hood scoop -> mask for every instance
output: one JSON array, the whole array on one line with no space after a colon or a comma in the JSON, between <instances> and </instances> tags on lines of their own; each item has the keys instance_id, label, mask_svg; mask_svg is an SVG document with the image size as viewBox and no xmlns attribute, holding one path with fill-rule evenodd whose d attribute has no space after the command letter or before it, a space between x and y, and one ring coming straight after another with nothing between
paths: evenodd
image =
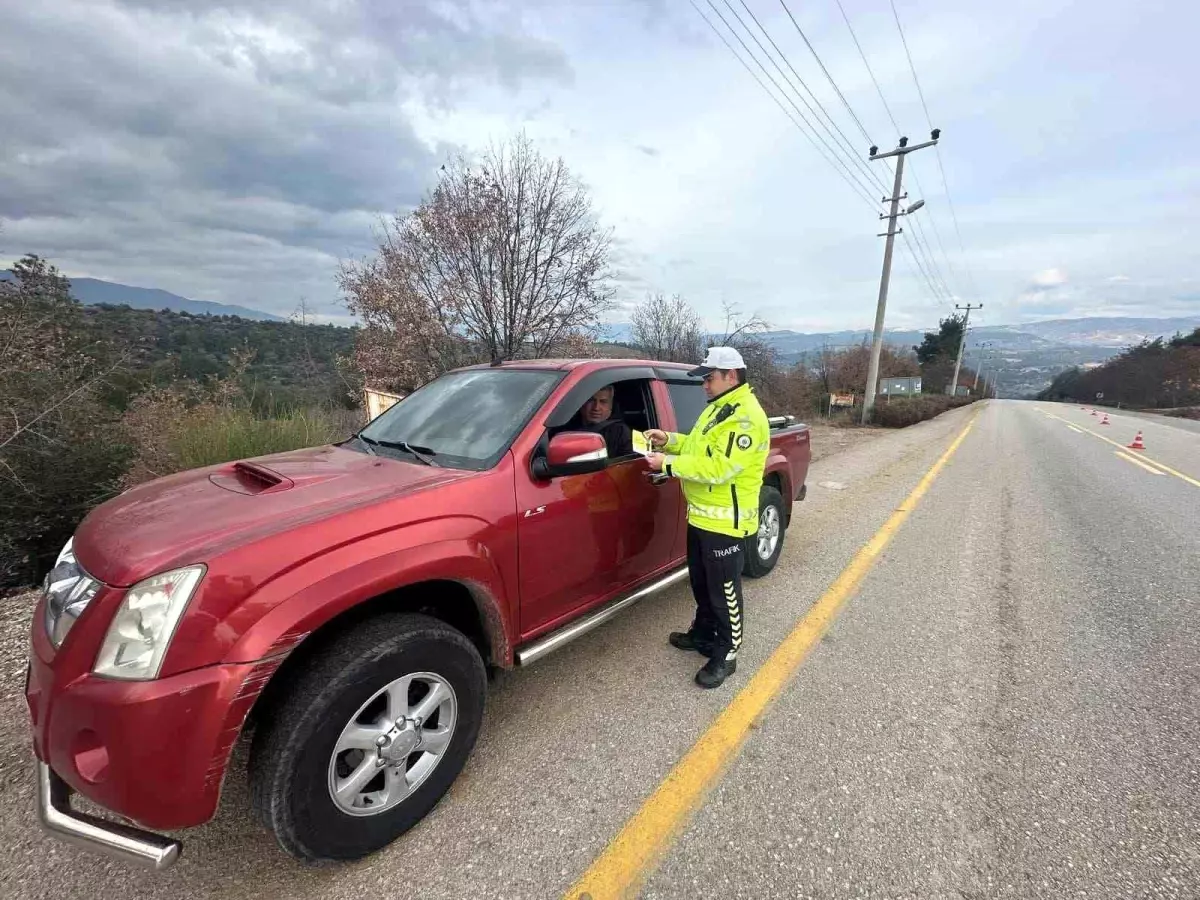
<instances>
[{"instance_id":1,"label":"hood scoop","mask_svg":"<svg viewBox=\"0 0 1200 900\"><path fill-rule=\"evenodd\" d=\"M261 465L246 461L239 461L210 475L210 482L221 488L245 495L255 495L269 493L277 493L294 487L294 483L291 479Z\"/></svg>"}]
</instances>

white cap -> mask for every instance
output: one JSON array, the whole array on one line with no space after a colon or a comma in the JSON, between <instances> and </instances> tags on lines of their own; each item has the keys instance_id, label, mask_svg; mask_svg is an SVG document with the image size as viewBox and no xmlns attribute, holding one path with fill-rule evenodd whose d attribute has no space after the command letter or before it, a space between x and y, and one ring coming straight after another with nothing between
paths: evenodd
<instances>
[{"instance_id":1,"label":"white cap","mask_svg":"<svg viewBox=\"0 0 1200 900\"><path fill-rule=\"evenodd\" d=\"M710 347L704 360L700 366L688 372L688 376L703 376L715 370L726 370L745 369L746 365L740 353L735 348L724 346Z\"/></svg>"}]
</instances>

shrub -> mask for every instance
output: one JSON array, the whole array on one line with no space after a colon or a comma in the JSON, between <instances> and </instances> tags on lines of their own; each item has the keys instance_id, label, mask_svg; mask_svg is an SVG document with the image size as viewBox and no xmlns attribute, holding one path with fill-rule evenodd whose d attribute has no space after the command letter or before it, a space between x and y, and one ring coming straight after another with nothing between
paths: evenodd
<instances>
[{"instance_id":1,"label":"shrub","mask_svg":"<svg viewBox=\"0 0 1200 900\"><path fill-rule=\"evenodd\" d=\"M132 462L123 480L125 487L180 471L301 448L326 444L347 437L354 429L351 412L329 409L280 409L257 412L248 406L197 397L195 392L177 386L170 389L153 389L134 399L124 420L134 450Z\"/></svg>"},{"instance_id":2,"label":"shrub","mask_svg":"<svg viewBox=\"0 0 1200 900\"><path fill-rule=\"evenodd\" d=\"M267 418L258 418L246 410L221 410L194 423L195 427L177 434L172 447L181 469L187 469L296 449L326 444L348 436L328 413L321 410L292 410Z\"/></svg>"},{"instance_id":3,"label":"shrub","mask_svg":"<svg viewBox=\"0 0 1200 900\"><path fill-rule=\"evenodd\" d=\"M887 399L886 397L877 398L873 411L872 423L880 426L896 428L906 427L925 420L931 419L950 409L960 407L974 402L975 397L954 397L938 394L922 394L917 396Z\"/></svg>"}]
</instances>

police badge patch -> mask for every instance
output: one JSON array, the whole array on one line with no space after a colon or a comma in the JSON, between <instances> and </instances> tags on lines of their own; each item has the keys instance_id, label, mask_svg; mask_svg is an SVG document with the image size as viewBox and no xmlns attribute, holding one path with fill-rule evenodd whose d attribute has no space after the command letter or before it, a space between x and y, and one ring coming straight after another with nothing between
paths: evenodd
<instances>
[{"instance_id":1,"label":"police badge patch","mask_svg":"<svg viewBox=\"0 0 1200 900\"><path fill-rule=\"evenodd\" d=\"M737 445L741 450L746 450L750 448L753 442L751 436L747 434L738 435L737 441Z\"/></svg>"}]
</instances>

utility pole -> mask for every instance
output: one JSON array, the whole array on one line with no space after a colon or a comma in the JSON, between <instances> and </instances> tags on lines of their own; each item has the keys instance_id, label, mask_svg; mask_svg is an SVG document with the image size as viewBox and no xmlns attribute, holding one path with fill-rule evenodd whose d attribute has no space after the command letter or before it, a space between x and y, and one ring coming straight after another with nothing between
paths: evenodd
<instances>
[{"instance_id":1,"label":"utility pole","mask_svg":"<svg viewBox=\"0 0 1200 900\"><path fill-rule=\"evenodd\" d=\"M994 341L984 341L979 344L980 354L980 361L978 365L972 390L977 390L979 386L980 376L986 365L990 361L987 356L988 352L983 349L993 345ZM985 380L985 391L986 389L986 378Z\"/></svg>"},{"instance_id":2,"label":"utility pole","mask_svg":"<svg viewBox=\"0 0 1200 900\"><path fill-rule=\"evenodd\" d=\"M954 309L965 309L966 313L964 317L960 346L958 349L952 384L948 393L952 396L956 396L957 390L958 380L968 327L970 312L974 309L981 309L983 305L981 304L973 306L969 303L965 307L956 304Z\"/></svg>"},{"instance_id":3,"label":"utility pole","mask_svg":"<svg viewBox=\"0 0 1200 900\"><path fill-rule=\"evenodd\" d=\"M924 200L919 200L910 205L903 213L899 213L899 202L908 195L901 193L904 161L906 155L917 150L937 145L941 130L932 129L931 140L909 147L907 137L901 137L897 149L881 154L876 146L870 147L869 160L874 161L896 156L896 166L893 191L890 198L882 198L884 202L890 202L890 213L885 217L882 213L879 219L888 219L888 230L876 236L886 236L883 264L862 415L862 424L869 424L877 392L882 339L895 236L904 230L896 227L899 216L911 214L924 205Z\"/></svg>"}]
</instances>

